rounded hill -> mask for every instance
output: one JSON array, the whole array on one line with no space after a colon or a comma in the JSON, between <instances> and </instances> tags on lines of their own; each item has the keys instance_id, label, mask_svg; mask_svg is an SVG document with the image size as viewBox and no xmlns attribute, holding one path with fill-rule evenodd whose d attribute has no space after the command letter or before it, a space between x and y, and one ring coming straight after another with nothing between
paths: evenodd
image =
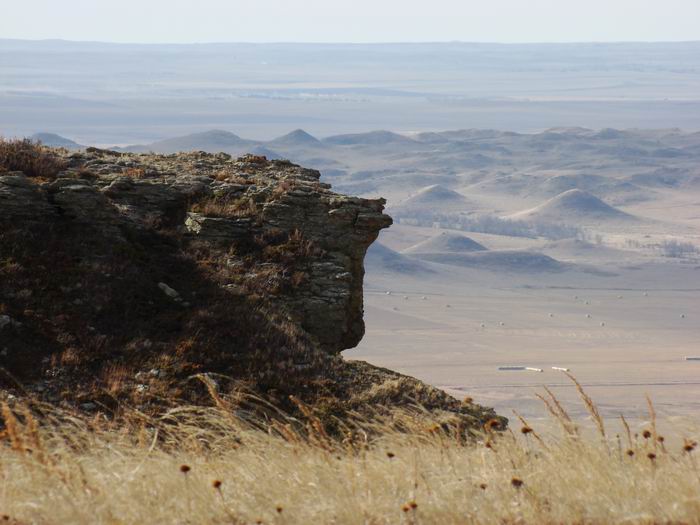
<instances>
[{"instance_id":1,"label":"rounded hill","mask_svg":"<svg viewBox=\"0 0 700 525\"><path fill-rule=\"evenodd\" d=\"M428 253L461 253L479 251L485 251L487 248L470 238L460 234L448 232L444 232L425 240L403 251L403 253L409 254Z\"/></svg>"}]
</instances>

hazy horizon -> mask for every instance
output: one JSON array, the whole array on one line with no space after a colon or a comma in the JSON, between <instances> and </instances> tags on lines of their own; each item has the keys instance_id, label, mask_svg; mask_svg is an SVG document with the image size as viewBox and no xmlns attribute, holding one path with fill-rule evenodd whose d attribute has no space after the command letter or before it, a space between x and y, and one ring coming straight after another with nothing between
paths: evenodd
<instances>
[{"instance_id":1,"label":"hazy horizon","mask_svg":"<svg viewBox=\"0 0 700 525\"><path fill-rule=\"evenodd\" d=\"M318 137L383 129L400 132L479 128L532 132L554 127L581 126L592 128L678 128L700 131L700 43L533 44L439 43L427 44L286 44L132 45L50 41L0 40L0 131L7 136L25 136L40 132L54 132L82 143L107 146L139 144L215 129L225 129L250 139L272 139L299 127Z\"/></svg>"},{"instance_id":2,"label":"hazy horizon","mask_svg":"<svg viewBox=\"0 0 700 525\"><path fill-rule=\"evenodd\" d=\"M152 0L148 2L125 0L119 3L96 3L83 0L69 0L59 3L48 0L39 0L30 5L15 3L5 6L0 25L0 37L17 39L57 39L122 43L273 42L340 43L447 42L483 42L516 43L694 41L700 39L700 29L695 22L700 18L700 4L690 0L670 0L661 4L652 0L618 0L613 3L602 0L590 0L586 5L570 0L537 0L526 4L515 0L499 0L486 4L453 0L436 0L428 6L417 0L356 1L351 4L330 1L308 0L302 4L280 0L260 0L254 4L236 1L202 0L194 4L183 1Z\"/></svg>"},{"instance_id":3,"label":"hazy horizon","mask_svg":"<svg viewBox=\"0 0 700 525\"><path fill-rule=\"evenodd\" d=\"M236 40L206 41L189 41L185 42L167 41L152 42L144 41L91 40L73 38L10 38L0 37L0 41L10 42L15 41L20 42L49 43L53 42L64 43L111 45L120 46L206 46L229 45L293 45L363 46L404 45L499 45L508 46L585 45L604 45L647 44L652 45L675 44L689 44L700 43L700 36L692 39L640 40L590 40L524 41L468 40L407 40L385 41L325 41L303 40L295 41L273 40L266 41Z\"/></svg>"}]
</instances>

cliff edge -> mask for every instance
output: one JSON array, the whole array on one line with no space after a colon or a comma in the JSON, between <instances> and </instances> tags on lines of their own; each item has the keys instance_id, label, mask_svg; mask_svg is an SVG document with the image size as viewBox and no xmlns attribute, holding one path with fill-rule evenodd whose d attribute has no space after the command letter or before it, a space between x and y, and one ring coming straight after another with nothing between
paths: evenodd
<instances>
[{"instance_id":1,"label":"cliff edge","mask_svg":"<svg viewBox=\"0 0 700 525\"><path fill-rule=\"evenodd\" d=\"M281 407L289 407L290 395L330 415L417 403L450 417L466 418L476 426L495 416L493 412L470 402L462 403L414 379L364 363L343 361L339 351L355 346L364 335L362 282L365 251L392 219L383 213L384 201L342 196L320 181L318 171L250 155L236 160L225 154L192 153L169 155L128 154L90 148L79 152L49 149L24 142L0 147L0 396L27 396L85 411L114 411L125 403L153 413L175 403L211 403L212 387L223 397L242 387Z\"/></svg>"}]
</instances>

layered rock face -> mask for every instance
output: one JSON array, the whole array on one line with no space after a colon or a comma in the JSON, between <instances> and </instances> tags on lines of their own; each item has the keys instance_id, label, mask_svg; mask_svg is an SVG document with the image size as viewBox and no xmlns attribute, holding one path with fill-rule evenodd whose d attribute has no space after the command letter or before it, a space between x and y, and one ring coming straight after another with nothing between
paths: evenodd
<instances>
[{"instance_id":1,"label":"layered rock face","mask_svg":"<svg viewBox=\"0 0 700 525\"><path fill-rule=\"evenodd\" d=\"M392 220L383 213L384 201L339 196L318 180L320 173L285 162L250 156L234 159L225 154L133 155L90 148L80 152L55 151L64 170L46 179L17 172L0 172L0 370L0 390L35 393L46 400L95 409L128 401L144 409L162 404L164 399L197 402L202 391L192 386L191 377L216 374L221 392L244 384L277 404L288 402L290 394L325 407L331 413L376 403L416 402L481 422L494 413L472 404L467 406L413 379L367 365L345 362L338 353L357 344L363 336L363 260L368 247Z\"/></svg>"},{"instance_id":2,"label":"layered rock face","mask_svg":"<svg viewBox=\"0 0 700 525\"><path fill-rule=\"evenodd\" d=\"M235 160L224 154L215 155L197 153L168 156L136 156L96 150L68 156L69 168L54 181L37 186L20 172L0 177L1 215L8 221L52 221L59 217L95 227L116 240L123 240L122 228L171 228L194 240L209 244L217 250L230 251L263 238L294 238L309 247L304 260L295 260L298 285L273 291L277 302L286 306L289 314L330 353L356 346L364 334L362 289L364 254L380 230L391 225L391 218L382 213L384 201L347 197L333 193L328 185L319 182L320 173L280 161L269 162L259 156ZM256 276L247 271L236 279L222 285L233 293L246 293L247 280ZM290 268L267 261L261 270L279 269L280 274L269 279L283 281L293 278ZM243 264L232 256L227 263L232 267Z\"/></svg>"}]
</instances>

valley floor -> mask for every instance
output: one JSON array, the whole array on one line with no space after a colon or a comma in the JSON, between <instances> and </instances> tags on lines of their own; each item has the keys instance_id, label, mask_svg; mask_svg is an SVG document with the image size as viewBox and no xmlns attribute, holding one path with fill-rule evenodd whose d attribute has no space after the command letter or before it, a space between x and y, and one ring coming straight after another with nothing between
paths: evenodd
<instances>
[{"instance_id":1,"label":"valley floor","mask_svg":"<svg viewBox=\"0 0 700 525\"><path fill-rule=\"evenodd\" d=\"M534 394L545 384L567 403L578 397L570 381L553 367L568 368L592 394L605 418L617 418L621 413L632 419L644 419L646 411L645 393L655 400L658 411L667 417L697 418L700 414L700 361L686 361L685 357L700 356L700 271L697 263L645 257L629 252L621 258L604 247L590 248L586 264L561 272L511 272L428 263L431 273L402 273L390 268L369 266L365 288L367 334L358 348L344 352L347 358L364 360L420 378L459 397L469 396L511 418L514 409L531 418L543 417L545 409ZM405 246L405 239L436 233L428 229L396 225L381 240L399 250ZM502 371L497 368L511 365L539 368L544 371ZM482 243L494 243L493 237L507 238L466 233L472 238ZM579 404L573 413L583 418L586 410Z\"/></svg>"}]
</instances>

